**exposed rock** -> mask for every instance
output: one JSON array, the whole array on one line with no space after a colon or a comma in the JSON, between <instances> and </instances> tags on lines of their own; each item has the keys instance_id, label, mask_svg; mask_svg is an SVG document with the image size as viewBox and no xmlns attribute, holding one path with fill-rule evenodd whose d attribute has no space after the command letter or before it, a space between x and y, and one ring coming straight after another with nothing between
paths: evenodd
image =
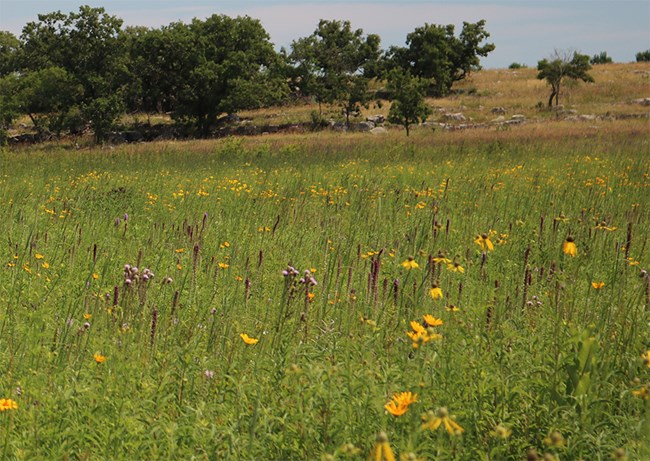
<instances>
[{"instance_id":1,"label":"exposed rock","mask_svg":"<svg viewBox=\"0 0 650 461\"><path fill-rule=\"evenodd\" d=\"M368 116L365 121L371 122L375 125L381 125L385 122L385 118L384 115L378 114L379 115Z\"/></svg>"},{"instance_id":2,"label":"exposed rock","mask_svg":"<svg viewBox=\"0 0 650 461\"><path fill-rule=\"evenodd\" d=\"M500 116L492 120L491 119L491 123L501 123L505 122L506 119L505 118L503 115L500 115Z\"/></svg>"},{"instance_id":3,"label":"exposed rock","mask_svg":"<svg viewBox=\"0 0 650 461\"><path fill-rule=\"evenodd\" d=\"M526 119L524 115L520 114L516 114L511 116L511 121L518 121L522 122Z\"/></svg>"},{"instance_id":4,"label":"exposed rock","mask_svg":"<svg viewBox=\"0 0 650 461\"><path fill-rule=\"evenodd\" d=\"M376 127L370 130L370 132L374 135L387 133L387 132L386 128L382 127Z\"/></svg>"},{"instance_id":5,"label":"exposed rock","mask_svg":"<svg viewBox=\"0 0 650 461\"><path fill-rule=\"evenodd\" d=\"M650 106L650 97L648 97L646 98L635 99L631 102L645 106Z\"/></svg>"},{"instance_id":6,"label":"exposed rock","mask_svg":"<svg viewBox=\"0 0 650 461\"><path fill-rule=\"evenodd\" d=\"M443 119L446 120L450 121L465 122L466 118L462 113L458 112L460 113L454 113L452 114L448 113L443 115Z\"/></svg>"},{"instance_id":7,"label":"exposed rock","mask_svg":"<svg viewBox=\"0 0 650 461\"><path fill-rule=\"evenodd\" d=\"M491 109L491 113L497 115L505 115L506 113L506 109L502 107L494 107Z\"/></svg>"},{"instance_id":8,"label":"exposed rock","mask_svg":"<svg viewBox=\"0 0 650 461\"><path fill-rule=\"evenodd\" d=\"M357 123L355 124L351 124L350 129L352 131L357 131L366 132L371 131L374 127L375 129L375 124L372 122L366 121L364 122Z\"/></svg>"}]
</instances>

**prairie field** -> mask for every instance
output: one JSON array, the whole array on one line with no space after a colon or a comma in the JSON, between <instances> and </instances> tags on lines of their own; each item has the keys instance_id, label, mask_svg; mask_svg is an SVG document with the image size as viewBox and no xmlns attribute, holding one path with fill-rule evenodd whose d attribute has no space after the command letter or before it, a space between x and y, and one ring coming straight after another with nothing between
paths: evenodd
<instances>
[{"instance_id":1,"label":"prairie field","mask_svg":"<svg viewBox=\"0 0 650 461\"><path fill-rule=\"evenodd\" d=\"M416 129L408 139L397 129L382 135L322 132L73 149L62 142L0 152L0 460L180 459L213 460L650 460L650 139L647 118L580 122L549 121L497 129L450 131ZM647 96L647 80L634 91L575 88L571 100L581 113L603 113L612 102ZM513 81L485 104L516 108L516 101L528 100L531 113L544 88L529 97L527 84ZM467 84L488 91L487 74L477 73ZM471 105L459 96L440 105Z\"/></svg>"}]
</instances>

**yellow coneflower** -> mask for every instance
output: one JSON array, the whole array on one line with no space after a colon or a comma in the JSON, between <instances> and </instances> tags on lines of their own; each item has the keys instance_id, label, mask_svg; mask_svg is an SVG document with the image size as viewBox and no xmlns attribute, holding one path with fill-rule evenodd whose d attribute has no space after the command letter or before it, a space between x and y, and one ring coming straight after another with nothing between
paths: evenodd
<instances>
[{"instance_id":1,"label":"yellow coneflower","mask_svg":"<svg viewBox=\"0 0 650 461\"><path fill-rule=\"evenodd\" d=\"M432 259L434 263L439 264L448 264L452 262L450 259L446 258L444 254L440 251L439 251L437 256L433 258Z\"/></svg>"},{"instance_id":2,"label":"yellow coneflower","mask_svg":"<svg viewBox=\"0 0 650 461\"><path fill-rule=\"evenodd\" d=\"M443 324L443 320L442 319L438 319L433 316L429 314L422 315L425 322L429 327L433 327L442 325Z\"/></svg>"},{"instance_id":3,"label":"yellow coneflower","mask_svg":"<svg viewBox=\"0 0 650 461\"><path fill-rule=\"evenodd\" d=\"M650 350L647 350L641 357L646 365L650 368Z\"/></svg>"},{"instance_id":4,"label":"yellow coneflower","mask_svg":"<svg viewBox=\"0 0 650 461\"><path fill-rule=\"evenodd\" d=\"M607 221L602 221L596 225L595 228L595 229L609 231L609 232L617 230L617 227L613 226L608 226L606 222Z\"/></svg>"},{"instance_id":5,"label":"yellow coneflower","mask_svg":"<svg viewBox=\"0 0 650 461\"><path fill-rule=\"evenodd\" d=\"M240 336L244 343L248 345L253 345L259 342L259 339L254 338L250 337L245 333L241 333Z\"/></svg>"},{"instance_id":6,"label":"yellow coneflower","mask_svg":"<svg viewBox=\"0 0 650 461\"><path fill-rule=\"evenodd\" d=\"M605 285L605 283L601 281L599 282L593 281L595 282L591 282L591 286L595 289L602 289Z\"/></svg>"},{"instance_id":7,"label":"yellow coneflower","mask_svg":"<svg viewBox=\"0 0 650 461\"><path fill-rule=\"evenodd\" d=\"M480 246L482 250L486 251L492 251L494 250L494 246L490 239L488 234L484 233L482 234L477 236L474 242Z\"/></svg>"},{"instance_id":8,"label":"yellow coneflower","mask_svg":"<svg viewBox=\"0 0 650 461\"><path fill-rule=\"evenodd\" d=\"M646 400L650 399L650 390L648 385L636 390L632 390L632 394L637 397L642 398L640 399Z\"/></svg>"},{"instance_id":9,"label":"yellow coneflower","mask_svg":"<svg viewBox=\"0 0 650 461\"><path fill-rule=\"evenodd\" d=\"M221 262L219 262L218 265L219 268L222 269L228 269L230 267L229 264Z\"/></svg>"},{"instance_id":10,"label":"yellow coneflower","mask_svg":"<svg viewBox=\"0 0 650 461\"><path fill-rule=\"evenodd\" d=\"M423 430L427 429L434 430L438 429L438 427L443 426L450 435L461 435L465 430L457 423L450 418L446 407L440 407L437 412L430 411L422 416L423 423L420 429Z\"/></svg>"},{"instance_id":11,"label":"yellow coneflower","mask_svg":"<svg viewBox=\"0 0 650 461\"><path fill-rule=\"evenodd\" d=\"M373 448L370 459L373 461L395 461L395 456L388 442L388 438L386 433L382 431L377 435L376 442Z\"/></svg>"},{"instance_id":12,"label":"yellow coneflower","mask_svg":"<svg viewBox=\"0 0 650 461\"><path fill-rule=\"evenodd\" d=\"M14 410L18 409L18 403L11 399L1 398L0 401L0 412Z\"/></svg>"},{"instance_id":13,"label":"yellow coneflower","mask_svg":"<svg viewBox=\"0 0 650 461\"><path fill-rule=\"evenodd\" d=\"M410 392L403 392L394 394L390 401L386 404L384 406L387 412L388 412L394 416L400 416L404 414L408 411L408 407L413 403L417 402L417 394L413 394Z\"/></svg>"},{"instance_id":14,"label":"yellow coneflower","mask_svg":"<svg viewBox=\"0 0 650 461\"><path fill-rule=\"evenodd\" d=\"M97 364L98 363L102 363L106 361L106 357L98 353L94 353L93 357Z\"/></svg>"},{"instance_id":15,"label":"yellow coneflower","mask_svg":"<svg viewBox=\"0 0 650 461\"><path fill-rule=\"evenodd\" d=\"M403 267L407 270L415 269L419 269L419 264L415 261L413 257L409 257L399 265Z\"/></svg>"},{"instance_id":16,"label":"yellow coneflower","mask_svg":"<svg viewBox=\"0 0 650 461\"><path fill-rule=\"evenodd\" d=\"M92 314L88 313L84 313L83 316L84 319L86 320L90 320L92 318Z\"/></svg>"},{"instance_id":17,"label":"yellow coneflower","mask_svg":"<svg viewBox=\"0 0 650 461\"><path fill-rule=\"evenodd\" d=\"M443 298L443 293L441 288L434 284L434 286L429 290L429 294L434 300Z\"/></svg>"},{"instance_id":18,"label":"yellow coneflower","mask_svg":"<svg viewBox=\"0 0 650 461\"><path fill-rule=\"evenodd\" d=\"M574 258L577 254L577 247L572 236L568 236L564 242L563 241L562 251L566 254Z\"/></svg>"},{"instance_id":19,"label":"yellow coneflower","mask_svg":"<svg viewBox=\"0 0 650 461\"><path fill-rule=\"evenodd\" d=\"M461 273L461 274L465 272L465 270L458 262L454 261L453 263L448 263L447 265L447 269L452 272L457 272Z\"/></svg>"},{"instance_id":20,"label":"yellow coneflower","mask_svg":"<svg viewBox=\"0 0 650 461\"><path fill-rule=\"evenodd\" d=\"M445 306L445 309L449 312L456 312L460 310L458 306L452 304L448 304L450 305Z\"/></svg>"}]
</instances>

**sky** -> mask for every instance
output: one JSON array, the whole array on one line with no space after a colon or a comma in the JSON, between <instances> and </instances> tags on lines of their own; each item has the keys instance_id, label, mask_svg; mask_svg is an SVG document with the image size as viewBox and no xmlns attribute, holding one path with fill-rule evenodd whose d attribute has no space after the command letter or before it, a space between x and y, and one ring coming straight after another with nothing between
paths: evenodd
<instances>
[{"instance_id":1,"label":"sky","mask_svg":"<svg viewBox=\"0 0 650 461\"><path fill-rule=\"evenodd\" d=\"M106 8L107 13L123 19L125 25L159 27L176 21L189 22L194 18L202 19L218 13L233 16L249 16L260 20L278 49L282 46L289 48L293 40L310 35L316 28L320 19L349 20L354 29L362 28L365 33L376 33L382 38L381 46L385 49L393 45L404 46L407 34L425 24L454 24L458 35L464 21L473 23L485 18L490 42L496 44L496 49L480 62L484 68L504 68L515 62L534 67L539 60L551 56L554 51L575 51L592 56L604 51L616 62L634 62L636 52L650 49L650 0L451 0L443 1L407 0L402 2L385 0L360 1L322 0L301 1L297 0L106 0L102 1L46 0L0 0L0 29L20 36L23 26L29 22L38 20L38 14L60 11L66 13L77 11L81 5Z\"/></svg>"}]
</instances>

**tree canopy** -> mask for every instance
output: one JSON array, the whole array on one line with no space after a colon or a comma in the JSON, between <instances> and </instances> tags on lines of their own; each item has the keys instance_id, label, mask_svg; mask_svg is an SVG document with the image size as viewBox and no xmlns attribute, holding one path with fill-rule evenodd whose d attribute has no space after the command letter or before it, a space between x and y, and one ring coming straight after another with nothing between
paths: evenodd
<instances>
[{"instance_id":1,"label":"tree canopy","mask_svg":"<svg viewBox=\"0 0 650 461\"><path fill-rule=\"evenodd\" d=\"M556 107L558 104L560 91L564 79L581 80L585 82L594 82L593 77L588 72L591 68L589 56L580 54L576 52L573 53L556 51L551 59L544 59L538 62L537 70L539 71L537 78L546 80L551 87L551 93L548 100L548 106L552 107L554 100Z\"/></svg>"}]
</instances>

